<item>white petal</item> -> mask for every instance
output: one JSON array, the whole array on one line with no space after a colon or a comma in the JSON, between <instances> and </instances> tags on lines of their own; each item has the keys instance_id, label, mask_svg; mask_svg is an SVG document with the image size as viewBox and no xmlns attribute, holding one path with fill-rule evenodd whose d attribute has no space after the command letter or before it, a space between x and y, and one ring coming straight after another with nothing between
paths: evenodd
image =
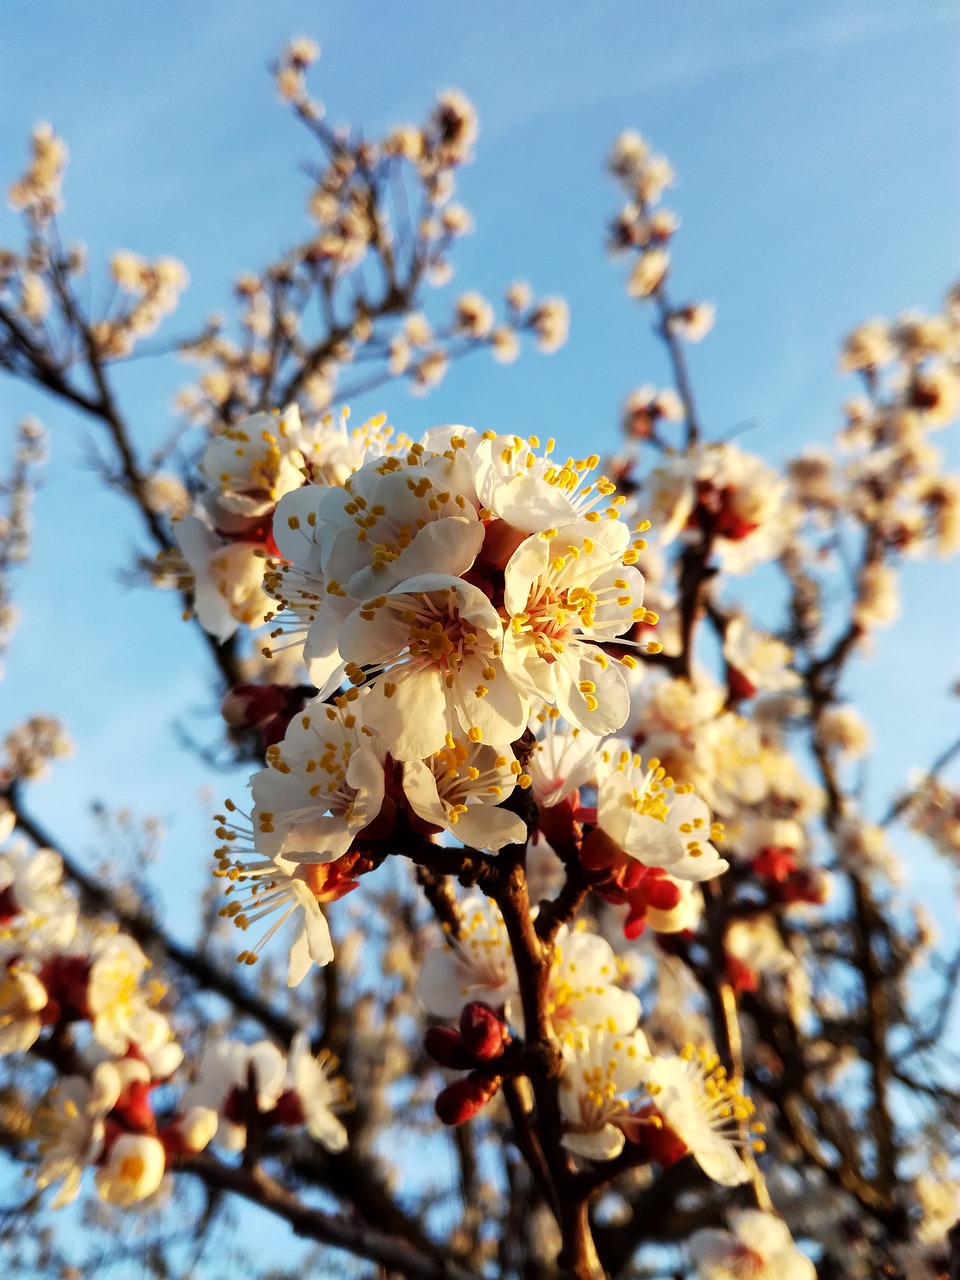
<instances>
[{"instance_id":1,"label":"white petal","mask_svg":"<svg viewBox=\"0 0 960 1280\"><path fill-rule=\"evenodd\" d=\"M504 601L507 612L512 616L522 613L526 608L532 586L547 570L549 565L550 543L537 535L526 539L514 552L504 569Z\"/></svg>"},{"instance_id":2,"label":"white petal","mask_svg":"<svg viewBox=\"0 0 960 1280\"><path fill-rule=\"evenodd\" d=\"M344 1125L326 1108L309 1111L307 1117L307 1129L310 1135L330 1152L335 1153L345 1150L348 1144L348 1136Z\"/></svg>"},{"instance_id":3,"label":"white petal","mask_svg":"<svg viewBox=\"0 0 960 1280\"><path fill-rule=\"evenodd\" d=\"M731 1143L719 1136L705 1132L696 1140L695 1145L688 1144L691 1152L703 1171L708 1177L722 1185L731 1187L743 1184L750 1180L750 1172Z\"/></svg>"},{"instance_id":4,"label":"white petal","mask_svg":"<svg viewBox=\"0 0 960 1280\"><path fill-rule=\"evenodd\" d=\"M498 851L506 845L524 843L527 837L526 823L517 815L505 809L491 805L478 804L469 806L466 813L461 814L452 831L465 844L478 849Z\"/></svg>"},{"instance_id":5,"label":"white petal","mask_svg":"<svg viewBox=\"0 0 960 1280\"><path fill-rule=\"evenodd\" d=\"M445 517L428 523L417 533L410 546L404 549L396 560L380 569L366 567L350 577L347 589L355 599L362 599L395 589L398 583L430 572L459 577L472 566L483 543L484 531L480 520L461 517Z\"/></svg>"},{"instance_id":6,"label":"white petal","mask_svg":"<svg viewBox=\"0 0 960 1280\"><path fill-rule=\"evenodd\" d=\"M561 1137L561 1145L578 1155L599 1161L611 1160L621 1153L625 1144L624 1133L613 1125L605 1125L602 1130L595 1132L568 1132Z\"/></svg>"},{"instance_id":7,"label":"white petal","mask_svg":"<svg viewBox=\"0 0 960 1280\"><path fill-rule=\"evenodd\" d=\"M445 691L441 674L434 666L419 669L407 669L394 675L389 673L372 687L364 705L364 723L379 733L385 747L399 760L423 760L443 747L447 730L457 728L447 724ZM385 686L390 683L395 686L393 693L388 697Z\"/></svg>"},{"instance_id":8,"label":"white petal","mask_svg":"<svg viewBox=\"0 0 960 1280\"><path fill-rule=\"evenodd\" d=\"M765 1258L769 1258L782 1251L789 1251L793 1249L793 1239L787 1224L774 1214L755 1210L745 1210L732 1213L729 1218L731 1227L737 1237L750 1248Z\"/></svg>"},{"instance_id":9,"label":"white petal","mask_svg":"<svg viewBox=\"0 0 960 1280\"><path fill-rule=\"evenodd\" d=\"M604 656L594 645L575 641L568 643L559 660L565 679L556 678L557 704L564 717L572 724L591 733L602 735L614 733L624 725L630 710L630 700L626 682L619 664L608 659L596 661ZM580 692L580 682L589 682L596 685L594 695L598 705L591 711L584 694Z\"/></svg>"},{"instance_id":10,"label":"white petal","mask_svg":"<svg viewBox=\"0 0 960 1280\"><path fill-rule=\"evenodd\" d=\"M438 827L448 827L447 815L439 797L436 779L431 769L422 760L410 760L403 763L403 790L414 812L425 821Z\"/></svg>"}]
</instances>

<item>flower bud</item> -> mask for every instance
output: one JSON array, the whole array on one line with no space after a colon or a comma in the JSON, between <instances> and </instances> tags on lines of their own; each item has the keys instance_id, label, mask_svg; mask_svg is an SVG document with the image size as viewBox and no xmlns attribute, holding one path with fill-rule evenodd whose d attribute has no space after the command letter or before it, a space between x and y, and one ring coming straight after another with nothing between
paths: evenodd
<instances>
[{"instance_id":1,"label":"flower bud","mask_svg":"<svg viewBox=\"0 0 960 1280\"><path fill-rule=\"evenodd\" d=\"M752 698L757 693L757 687L745 674L735 667L728 664L727 669L727 681L731 700L739 701Z\"/></svg>"},{"instance_id":2,"label":"flower bud","mask_svg":"<svg viewBox=\"0 0 960 1280\"><path fill-rule=\"evenodd\" d=\"M183 1062L183 1050L176 1042L172 1041L151 1053L150 1063L151 1073L153 1081L163 1081L169 1079Z\"/></svg>"},{"instance_id":3,"label":"flower bud","mask_svg":"<svg viewBox=\"0 0 960 1280\"><path fill-rule=\"evenodd\" d=\"M436 1114L443 1124L450 1126L457 1126L473 1118L492 1098L500 1087L503 1078L487 1071L478 1070L446 1087L438 1096L435 1105Z\"/></svg>"},{"instance_id":4,"label":"flower bud","mask_svg":"<svg viewBox=\"0 0 960 1280\"><path fill-rule=\"evenodd\" d=\"M478 1061L489 1062L501 1055L509 1034L504 1023L490 1007L482 1002L475 1001L465 1005L460 1018L460 1034L467 1051Z\"/></svg>"},{"instance_id":5,"label":"flower bud","mask_svg":"<svg viewBox=\"0 0 960 1280\"><path fill-rule=\"evenodd\" d=\"M642 902L631 902L629 911L623 925L623 934L627 940L632 941L639 937L644 932L647 922L647 905Z\"/></svg>"},{"instance_id":6,"label":"flower bud","mask_svg":"<svg viewBox=\"0 0 960 1280\"><path fill-rule=\"evenodd\" d=\"M424 1048L428 1055L436 1062L442 1066L456 1070L468 1070L473 1064L473 1060L465 1045L459 1032L447 1027L431 1027L426 1030L424 1038Z\"/></svg>"}]
</instances>

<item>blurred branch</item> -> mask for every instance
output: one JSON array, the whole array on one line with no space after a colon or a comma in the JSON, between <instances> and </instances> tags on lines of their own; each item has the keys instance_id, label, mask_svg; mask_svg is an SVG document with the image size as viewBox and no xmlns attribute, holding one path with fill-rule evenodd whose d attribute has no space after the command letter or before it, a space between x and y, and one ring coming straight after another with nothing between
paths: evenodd
<instances>
[{"instance_id":1,"label":"blurred branch","mask_svg":"<svg viewBox=\"0 0 960 1280\"><path fill-rule=\"evenodd\" d=\"M295 1196L261 1169L246 1169L229 1166L208 1154L178 1158L173 1167L198 1176L206 1186L238 1195L289 1223L296 1235L341 1249L374 1262L383 1267L415 1280L476 1280L474 1274L440 1255L432 1256L369 1226L354 1223L305 1205Z\"/></svg>"}]
</instances>

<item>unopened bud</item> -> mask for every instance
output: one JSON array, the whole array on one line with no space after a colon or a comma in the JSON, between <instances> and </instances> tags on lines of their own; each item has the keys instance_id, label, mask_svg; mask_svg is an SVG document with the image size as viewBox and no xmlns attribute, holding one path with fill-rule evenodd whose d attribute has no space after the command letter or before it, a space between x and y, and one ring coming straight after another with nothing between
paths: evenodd
<instances>
[{"instance_id":1,"label":"unopened bud","mask_svg":"<svg viewBox=\"0 0 960 1280\"><path fill-rule=\"evenodd\" d=\"M456 1070L468 1070L473 1064L473 1058L466 1048L459 1032L447 1027L429 1027L425 1033L424 1046L426 1052L433 1060L442 1066Z\"/></svg>"},{"instance_id":2,"label":"unopened bud","mask_svg":"<svg viewBox=\"0 0 960 1280\"><path fill-rule=\"evenodd\" d=\"M489 1062L502 1055L504 1045L509 1037L509 1033L504 1023L488 1005L475 1001L465 1005L460 1018L460 1034L468 1052L478 1061Z\"/></svg>"},{"instance_id":3,"label":"unopened bud","mask_svg":"<svg viewBox=\"0 0 960 1280\"><path fill-rule=\"evenodd\" d=\"M645 930L647 922L647 904L632 902L623 926L623 934L626 939L632 941L639 937Z\"/></svg>"},{"instance_id":4,"label":"unopened bud","mask_svg":"<svg viewBox=\"0 0 960 1280\"><path fill-rule=\"evenodd\" d=\"M450 1126L457 1126L473 1118L493 1097L500 1087L503 1078L487 1071L474 1071L468 1076L458 1080L448 1086L438 1095L435 1105L436 1114L443 1124Z\"/></svg>"},{"instance_id":5,"label":"unopened bud","mask_svg":"<svg viewBox=\"0 0 960 1280\"><path fill-rule=\"evenodd\" d=\"M763 848L751 864L754 871L759 877L781 883L787 880L796 870L796 851L792 849L768 846Z\"/></svg>"},{"instance_id":6,"label":"unopened bud","mask_svg":"<svg viewBox=\"0 0 960 1280\"><path fill-rule=\"evenodd\" d=\"M151 1103L149 1084L141 1080L133 1080L117 1103L114 1109L116 1115L121 1118L126 1128L143 1132L153 1129L155 1125L155 1119Z\"/></svg>"}]
</instances>

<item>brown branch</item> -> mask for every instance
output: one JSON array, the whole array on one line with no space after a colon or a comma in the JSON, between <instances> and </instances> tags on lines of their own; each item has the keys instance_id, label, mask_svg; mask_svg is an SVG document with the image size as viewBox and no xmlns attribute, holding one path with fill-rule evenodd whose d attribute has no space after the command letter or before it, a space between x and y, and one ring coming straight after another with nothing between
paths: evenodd
<instances>
[{"instance_id":1,"label":"brown branch","mask_svg":"<svg viewBox=\"0 0 960 1280\"><path fill-rule=\"evenodd\" d=\"M196 1175L209 1188L225 1191L238 1195L289 1223L296 1235L344 1250L354 1256L364 1258L412 1280L476 1280L476 1275L446 1258L425 1253L373 1227L353 1222L308 1206L261 1169L245 1169L227 1165L208 1154L179 1158L173 1163L176 1169Z\"/></svg>"},{"instance_id":2,"label":"brown branch","mask_svg":"<svg viewBox=\"0 0 960 1280\"><path fill-rule=\"evenodd\" d=\"M551 1200L562 1236L560 1267L577 1280L595 1280L603 1275L593 1241L588 1218L589 1195L577 1180L571 1159L560 1143L562 1131L558 1084L562 1068L562 1059L548 1012L548 986L554 948L539 937L532 918L523 864L525 846L512 846L500 851L505 873L494 890L514 956L524 1020L525 1057L530 1064L528 1073L536 1101L537 1133L553 1192Z\"/></svg>"},{"instance_id":3,"label":"brown branch","mask_svg":"<svg viewBox=\"0 0 960 1280\"><path fill-rule=\"evenodd\" d=\"M145 494L146 478L138 463L128 430L115 399L91 332L59 272L54 270L52 279L68 323L82 340L87 356L87 363L97 394L92 395L80 390L66 376L64 371L4 306L0 303L0 320L14 344L27 361L27 370L18 370L11 361L6 367L15 376L21 374L105 426L117 456L124 491L133 501L152 541L160 552L168 551L174 546L161 517L149 507ZM239 683L242 677L235 637L222 643L202 630L204 640L227 686Z\"/></svg>"},{"instance_id":4,"label":"brown branch","mask_svg":"<svg viewBox=\"0 0 960 1280\"><path fill-rule=\"evenodd\" d=\"M64 372L51 358L48 352L32 338L7 307L0 303L0 320L14 344L9 355L0 350L0 359L4 362L2 366L15 377L22 373L32 381L90 415L98 417L98 405L95 399L74 386L64 377ZM27 357L28 369L20 370L15 367L12 357L18 351Z\"/></svg>"},{"instance_id":5,"label":"brown branch","mask_svg":"<svg viewBox=\"0 0 960 1280\"><path fill-rule=\"evenodd\" d=\"M669 324L674 313L667 297L665 284L662 280L654 292L654 298L660 320L656 330L666 346L672 366L676 389L684 408L686 427L685 445L688 449L698 444L701 433L684 347Z\"/></svg>"}]
</instances>

